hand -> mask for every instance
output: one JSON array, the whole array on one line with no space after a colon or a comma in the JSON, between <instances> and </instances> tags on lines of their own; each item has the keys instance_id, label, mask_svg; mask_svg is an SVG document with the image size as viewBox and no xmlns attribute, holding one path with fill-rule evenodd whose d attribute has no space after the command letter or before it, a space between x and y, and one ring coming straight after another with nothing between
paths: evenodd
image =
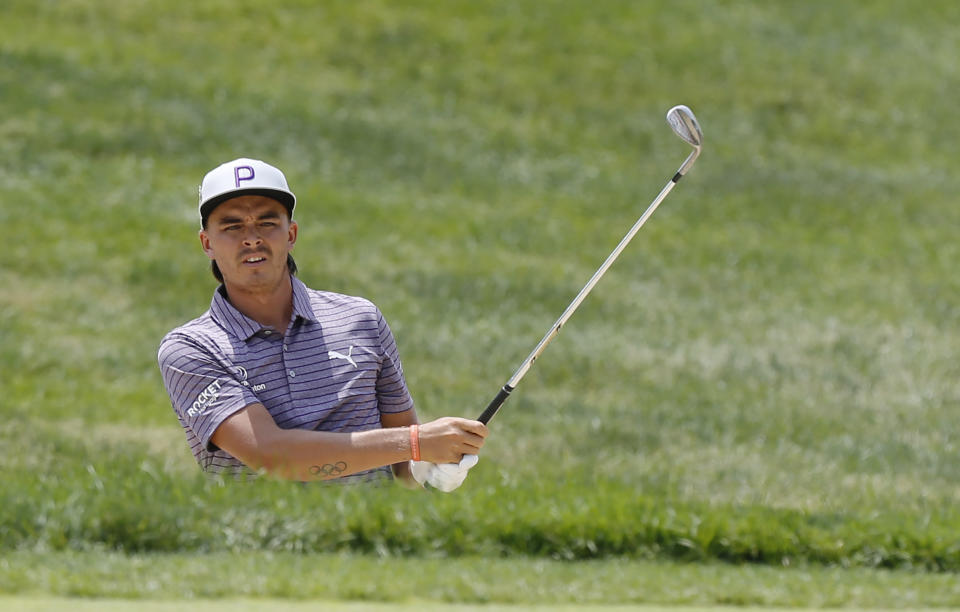
<instances>
[{"instance_id":1,"label":"hand","mask_svg":"<svg viewBox=\"0 0 960 612\"><path fill-rule=\"evenodd\" d=\"M452 463L436 464L430 474L427 482L432 486L444 492L451 492L460 486L464 481L470 468L474 466L478 463L479 459L478 455L473 454L463 455L463 457L459 463Z\"/></svg>"},{"instance_id":2,"label":"hand","mask_svg":"<svg viewBox=\"0 0 960 612\"><path fill-rule=\"evenodd\" d=\"M476 455L483 445L488 432L487 428L482 422L454 417L444 417L419 426L420 455L423 460L434 463L457 463L466 455Z\"/></svg>"},{"instance_id":3,"label":"hand","mask_svg":"<svg viewBox=\"0 0 960 612\"><path fill-rule=\"evenodd\" d=\"M425 461L410 462L411 472L417 482L422 485L429 485L444 492L451 492L460 486L464 481L470 468L478 464L479 458L476 454L464 455L459 463L450 463L436 464Z\"/></svg>"},{"instance_id":4,"label":"hand","mask_svg":"<svg viewBox=\"0 0 960 612\"><path fill-rule=\"evenodd\" d=\"M420 486L424 486L428 481L431 472L437 465L428 461L417 461L409 460L410 472L414 479Z\"/></svg>"}]
</instances>

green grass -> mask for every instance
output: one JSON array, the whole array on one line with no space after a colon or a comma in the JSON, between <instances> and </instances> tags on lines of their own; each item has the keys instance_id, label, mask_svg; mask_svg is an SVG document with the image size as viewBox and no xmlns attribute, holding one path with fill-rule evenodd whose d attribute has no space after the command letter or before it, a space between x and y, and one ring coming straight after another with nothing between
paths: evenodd
<instances>
[{"instance_id":1,"label":"green grass","mask_svg":"<svg viewBox=\"0 0 960 612\"><path fill-rule=\"evenodd\" d=\"M388 603L349 603L320 601L305 603L293 603L288 600L234 600L203 601L204 608L213 612L228 611L263 611L284 610L297 611L320 610L327 612L398 612L406 610L413 610L430 612L451 610L455 612L519 612L524 611L573 610L593 612L705 612L725 609L714 607L693 607L625 606L619 605L605 606L472 605L420 602L406 604ZM122 600L67 600L55 598L0 598L0 602L12 606L23 612L35 612L60 610L67 606L78 612L90 610L105 611L139 610L143 612L174 612L197 602L195 601L154 601L146 602ZM753 607L753 612L775 612L780 609ZM863 609L867 612L879 611L883 609ZM799 612L812 609L794 608ZM916 607L909 610L921 610Z\"/></svg>"},{"instance_id":2,"label":"green grass","mask_svg":"<svg viewBox=\"0 0 960 612\"><path fill-rule=\"evenodd\" d=\"M355 554L321 555L252 552L240 554L219 553L196 555L172 554L130 555L101 551L86 553L13 553L0 562L0 592L18 592L22 598L47 594L79 601L93 597L141 602L188 599L210 601L235 599L286 598L292 602L328 601L349 602L468 604L479 606L602 606L625 605L790 607L829 608L878 608L955 607L960 588L954 576L935 573L833 568L810 566L773 567L758 565L738 567L715 563L691 564L610 559L572 563L520 556L508 559L484 557L436 558L375 557Z\"/></svg>"},{"instance_id":3,"label":"green grass","mask_svg":"<svg viewBox=\"0 0 960 612\"><path fill-rule=\"evenodd\" d=\"M729 562L736 572L760 566L895 568L905 582L954 578L960 569L959 360L953 331L960 324L955 163L960 154L950 86L960 73L959 7L953 2L459 2L118 2L10 0L0 7L0 231L7 266L0 268L0 470L0 551L56 558L106 549L121 554L362 554L406 561L465 557L524 564L553 560ZM195 188L204 172L233 156L256 156L283 167L299 200L297 261L308 285L374 299L392 324L421 417L477 416L688 153L662 119L676 102L692 106L705 131L704 155L576 314L498 416L481 462L462 489L449 497L283 485L219 486L199 477L166 398L154 360L163 333L204 311L214 286L196 237ZM919 589L910 601L874 585L857 605L960 605L956 592ZM613 589L605 602L645 601ZM706 593L718 579L689 578ZM803 592L777 605L811 602Z\"/></svg>"}]
</instances>

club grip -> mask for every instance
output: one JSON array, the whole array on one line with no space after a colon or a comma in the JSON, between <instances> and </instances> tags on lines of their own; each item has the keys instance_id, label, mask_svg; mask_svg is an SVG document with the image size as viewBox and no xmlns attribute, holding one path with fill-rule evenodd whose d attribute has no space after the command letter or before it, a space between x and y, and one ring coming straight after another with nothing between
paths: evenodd
<instances>
[{"instance_id":1,"label":"club grip","mask_svg":"<svg viewBox=\"0 0 960 612\"><path fill-rule=\"evenodd\" d=\"M485 424L489 422L509 396L513 389L513 388L508 385L504 385L504 386L486 408L483 413L479 416L477 420Z\"/></svg>"}]
</instances>

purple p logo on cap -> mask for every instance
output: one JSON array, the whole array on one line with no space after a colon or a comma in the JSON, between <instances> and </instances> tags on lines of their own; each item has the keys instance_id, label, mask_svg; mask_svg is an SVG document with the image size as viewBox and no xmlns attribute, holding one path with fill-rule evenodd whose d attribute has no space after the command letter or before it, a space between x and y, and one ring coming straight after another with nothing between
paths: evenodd
<instances>
[{"instance_id":1,"label":"purple p logo on cap","mask_svg":"<svg viewBox=\"0 0 960 612\"><path fill-rule=\"evenodd\" d=\"M245 165L235 167L234 171L235 181L235 187L240 188L242 181L247 181L255 179L255 172L252 166ZM247 173L242 175L240 171L247 171Z\"/></svg>"}]
</instances>

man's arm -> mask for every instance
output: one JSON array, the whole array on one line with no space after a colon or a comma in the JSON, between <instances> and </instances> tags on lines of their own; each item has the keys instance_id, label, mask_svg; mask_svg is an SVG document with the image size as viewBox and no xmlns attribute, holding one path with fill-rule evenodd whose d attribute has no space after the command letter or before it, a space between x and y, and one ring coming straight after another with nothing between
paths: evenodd
<instances>
[{"instance_id":1,"label":"man's arm","mask_svg":"<svg viewBox=\"0 0 960 612\"><path fill-rule=\"evenodd\" d=\"M341 433L279 428L263 404L253 403L227 418L212 435L211 442L238 459L251 469L264 471L273 476L289 480L312 481L339 477L386 465L404 462L411 458L409 427L395 427L352 433ZM423 460L438 463L458 462L464 454L476 454L482 446L487 433L486 426L477 421L451 417L445 417L420 426L420 452Z\"/></svg>"}]
</instances>

